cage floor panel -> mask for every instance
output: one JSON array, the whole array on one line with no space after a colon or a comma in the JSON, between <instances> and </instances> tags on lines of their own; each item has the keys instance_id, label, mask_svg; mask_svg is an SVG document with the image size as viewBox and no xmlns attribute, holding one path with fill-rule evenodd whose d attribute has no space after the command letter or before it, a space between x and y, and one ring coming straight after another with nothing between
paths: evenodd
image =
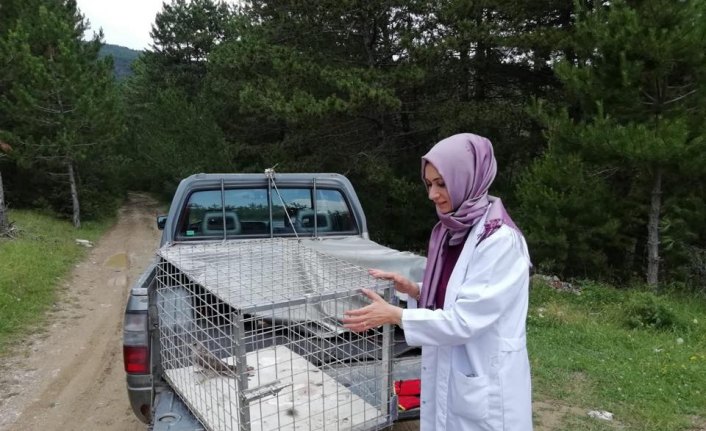
<instances>
[{"instance_id":1,"label":"cage floor panel","mask_svg":"<svg viewBox=\"0 0 706 431\"><path fill-rule=\"evenodd\" d=\"M185 401L194 411L208 429L214 431L234 431L242 429L256 431L279 430L365 430L380 429L387 425L388 412L382 412L333 378L283 345L269 349L252 352L247 355L248 365L254 368L248 380L248 390L274 382L278 382L279 392L250 401L249 411L250 421L249 426L238 424L238 391L236 378L208 373L194 366L166 370L167 377ZM230 364L234 363L234 357L223 359Z\"/></svg>"}]
</instances>

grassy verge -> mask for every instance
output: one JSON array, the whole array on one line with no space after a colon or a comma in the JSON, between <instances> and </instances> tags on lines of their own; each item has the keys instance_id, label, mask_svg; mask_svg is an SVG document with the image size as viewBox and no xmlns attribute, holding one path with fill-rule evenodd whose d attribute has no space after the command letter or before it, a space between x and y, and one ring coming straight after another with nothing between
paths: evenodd
<instances>
[{"instance_id":1,"label":"grassy verge","mask_svg":"<svg viewBox=\"0 0 706 431\"><path fill-rule=\"evenodd\" d=\"M528 322L528 344L532 366L535 399L580 409L584 414L565 415L558 429L575 431L627 429L644 430L700 430L706 422L706 312L705 298L677 294L654 295L638 289L622 290L590 283L581 283L581 295L557 291L541 283L533 284ZM604 410L614 413L613 423L588 418L586 414L590 410Z\"/></svg>"},{"instance_id":2,"label":"grassy verge","mask_svg":"<svg viewBox=\"0 0 706 431\"><path fill-rule=\"evenodd\" d=\"M80 230L74 229L70 222L56 219L50 216L30 211L11 211L8 218L14 222L20 233L16 239L0 239L0 355L4 352L9 344L27 331L32 326L40 323L45 311L55 302L57 295L57 287L75 264L86 254L87 249L74 241L78 238L94 241L112 224L112 219L97 223L85 222Z\"/></svg>"}]
</instances>

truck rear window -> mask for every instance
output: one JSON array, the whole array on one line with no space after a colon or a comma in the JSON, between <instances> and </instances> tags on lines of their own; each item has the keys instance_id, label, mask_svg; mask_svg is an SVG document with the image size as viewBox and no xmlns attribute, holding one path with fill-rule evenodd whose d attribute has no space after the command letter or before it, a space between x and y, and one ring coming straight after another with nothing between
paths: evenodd
<instances>
[{"instance_id":1,"label":"truck rear window","mask_svg":"<svg viewBox=\"0 0 706 431\"><path fill-rule=\"evenodd\" d=\"M214 239L225 238L244 237L292 236L296 234L300 236L357 234L358 230L349 205L344 196L339 190L322 188L316 190L316 197L312 188L279 188L279 195L273 190L270 197L267 188L244 188L240 189L226 189L223 194L218 190L206 190L196 191L191 194L181 216L177 233L178 240L198 239Z\"/></svg>"}]
</instances>

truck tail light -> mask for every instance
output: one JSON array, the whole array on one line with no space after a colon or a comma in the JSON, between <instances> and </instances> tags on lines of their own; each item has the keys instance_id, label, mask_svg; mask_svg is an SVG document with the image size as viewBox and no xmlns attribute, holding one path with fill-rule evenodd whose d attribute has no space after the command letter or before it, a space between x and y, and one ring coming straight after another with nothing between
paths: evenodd
<instances>
[{"instance_id":1,"label":"truck tail light","mask_svg":"<svg viewBox=\"0 0 706 431\"><path fill-rule=\"evenodd\" d=\"M147 374L149 371L149 352L147 346L124 346L123 351L125 370L127 373L136 374Z\"/></svg>"},{"instance_id":2,"label":"truck tail light","mask_svg":"<svg viewBox=\"0 0 706 431\"><path fill-rule=\"evenodd\" d=\"M132 374L148 374L150 370L150 354L148 345L147 312L125 313L123 332L123 349L124 367L126 372Z\"/></svg>"}]
</instances>

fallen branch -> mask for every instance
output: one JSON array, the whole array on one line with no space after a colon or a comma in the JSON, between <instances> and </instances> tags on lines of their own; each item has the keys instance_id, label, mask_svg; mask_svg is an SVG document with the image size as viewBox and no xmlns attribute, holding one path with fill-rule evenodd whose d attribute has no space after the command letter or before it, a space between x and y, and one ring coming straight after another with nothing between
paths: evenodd
<instances>
[{"instance_id":1,"label":"fallen branch","mask_svg":"<svg viewBox=\"0 0 706 431\"><path fill-rule=\"evenodd\" d=\"M12 239L16 239L19 233L19 229L14 226L14 222L9 222L6 226L2 227L0 227L0 237L6 237Z\"/></svg>"}]
</instances>

